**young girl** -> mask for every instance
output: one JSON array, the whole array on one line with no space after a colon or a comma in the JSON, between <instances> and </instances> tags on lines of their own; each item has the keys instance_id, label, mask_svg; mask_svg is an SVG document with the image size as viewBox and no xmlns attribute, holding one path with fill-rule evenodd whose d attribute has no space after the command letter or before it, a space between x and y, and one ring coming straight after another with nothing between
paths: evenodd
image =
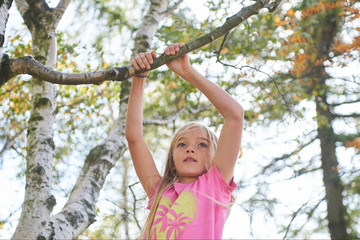
<instances>
[{"instance_id":1,"label":"young girl","mask_svg":"<svg viewBox=\"0 0 360 240\"><path fill-rule=\"evenodd\" d=\"M172 61L167 64L170 69L201 91L211 102L224 118L224 122L219 139L205 126L195 123L191 123L178 130L173 139L168 153L164 176L161 177L156 167L152 156L142 136L143 107L142 106L144 85L147 73L138 76L134 76L132 84L128 106L126 126L126 136L134 166L141 183L150 200L148 207L150 212L142 232L141 239L221 239L224 224L228 214L228 209L231 203L231 194L236 186L233 180L233 172L239 153L243 124L243 108L236 101L221 88L204 77L195 70L189 62L187 54ZM130 60L135 69L149 69L156 55L152 51L147 53L140 53ZM166 55L175 55L183 44L177 43L167 47L165 51Z\"/></svg>"}]
</instances>

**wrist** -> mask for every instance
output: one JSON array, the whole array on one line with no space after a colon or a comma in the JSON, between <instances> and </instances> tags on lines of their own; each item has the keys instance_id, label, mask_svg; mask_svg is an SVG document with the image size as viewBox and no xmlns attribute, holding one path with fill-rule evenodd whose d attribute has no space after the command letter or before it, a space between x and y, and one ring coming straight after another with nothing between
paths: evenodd
<instances>
[{"instance_id":1,"label":"wrist","mask_svg":"<svg viewBox=\"0 0 360 240\"><path fill-rule=\"evenodd\" d=\"M147 78L148 76L148 74L137 74L139 75L134 75L134 77L143 78Z\"/></svg>"}]
</instances>

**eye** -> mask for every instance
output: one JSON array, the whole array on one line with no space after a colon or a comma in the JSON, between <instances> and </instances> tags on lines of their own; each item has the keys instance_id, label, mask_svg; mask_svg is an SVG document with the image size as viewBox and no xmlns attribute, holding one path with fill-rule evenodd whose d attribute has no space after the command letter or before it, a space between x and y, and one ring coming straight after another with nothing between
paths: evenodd
<instances>
[{"instance_id":1,"label":"eye","mask_svg":"<svg viewBox=\"0 0 360 240\"><path fill-rule=\"evenodd\" d=\"M187 146L183 143L180 143L176 146L179 147L184 147Z\"/></svg>"},{"instance_id":2,"label":"eye","mask_svg":"<svg viewBox=\"0 0 360 240\"><path fill-rule=\"evenodd\" d=\"M198 146L202 148L207 148L207 144L204 143L200 143Z\"/></svg>"}]
</instances>

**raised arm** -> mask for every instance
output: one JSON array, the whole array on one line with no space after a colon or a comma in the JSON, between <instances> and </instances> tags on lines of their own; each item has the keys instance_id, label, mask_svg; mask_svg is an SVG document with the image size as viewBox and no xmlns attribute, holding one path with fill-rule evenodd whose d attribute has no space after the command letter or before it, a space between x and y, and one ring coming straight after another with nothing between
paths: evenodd
<instances>
[{"instance_id":1,"label":"raised arm","mask_svg":"<svg viewBox=\"0 0 360 240\"><path fill-rule=\"evenodd\" d=\"M154 187L161 177L157 169L152 156L143 138L143 93L146 77L142 77L134 76L132 80L132 84L130 92L127 114L125 132L132 160L138 177L144 189L149 197ZM155 55L154 51L149 53L142 53L134 57L131 62L136 70L150 68L149 63L151 64ZM147 75L147 73L143 73L142 75Z\"/></svg>"},{"instance_id":2,"label":"raised arm","mask_svg":"<svg viewBox=\"0 0 360 240\"><path fill-rule=\"evenodd\" d=\"M217 166L226 182L230 183L233 176L234 168L239 155L240 146L243 127L243 120L244 112L242 106L236 101L225 91L217 85L207 79L195 70L190 64L187 56L185 55L167 64L169 68L198 89L206 96L224 118L224 124L221 131L215 156L214 163ZM164 51L168 55L174 55L183 44L173 44Z\"/></svg>"}]
</instances>

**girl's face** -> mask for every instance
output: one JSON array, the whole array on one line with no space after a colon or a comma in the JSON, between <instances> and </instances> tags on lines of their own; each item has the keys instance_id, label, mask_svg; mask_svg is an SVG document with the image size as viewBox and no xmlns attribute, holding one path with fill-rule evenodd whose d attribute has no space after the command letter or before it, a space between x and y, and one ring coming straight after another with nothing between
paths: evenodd
<instances>
[{"instance_id":1,"label":"girl's face","mask_svg":"<svg viewBox=\"0 0 360 240\"><path fill-rule=\"evenodd\" d=\"M181 183L187 183L195 181L202 174L207 172L210 162L210 141L206 133L203 129L197 127L184 132L175 143L173 151L173 156L175 168L176 172L179 177Z\"/></svg>"}]
</instances>

